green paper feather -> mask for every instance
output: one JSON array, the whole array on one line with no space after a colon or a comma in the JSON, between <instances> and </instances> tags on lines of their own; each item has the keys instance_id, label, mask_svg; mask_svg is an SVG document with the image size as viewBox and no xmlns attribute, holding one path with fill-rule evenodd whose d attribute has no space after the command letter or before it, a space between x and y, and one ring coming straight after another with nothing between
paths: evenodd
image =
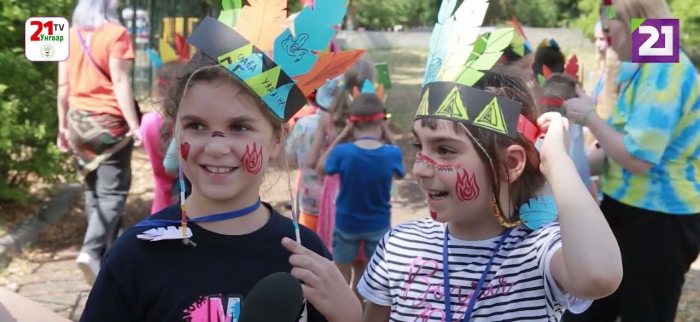
<instances>
[{"instance_id":1,"label":"green paper feather","mask_svg":"<svg viewBox=\"0 0 700 322\"><path fill-rule=\"evenodd\" d=\"M233 28L235 28L239 19L240 13L242 9L242 0L222 0L222 10L219 16L218 21L219 21Z\"/></svg>"},{"instance_id":2,"label":"green paper feather","mask_svg":"<svg viewBox=\"0 0 700 322\"><path fill-rule=\"evenodd\" d=\"M483 50L474 60L470 61L463 67L463 70L454 82L467 86L473 86L483 75L482 71L489 70L496 64L503 54L504 49L510 45L514 34L514 28L504 28L495 30L489 35ZM476 50L476 48L478 41L474 45Z\"/></svg>"},{"instance_id":3,"label":"green paper feather","mask_svg":"<svg viewBox=\"0 0 700 322\"><path fill-rule=\"evenodd\" d=\"M542 74L538 74L537 77L538 83L539 81L540 86L544 86L545 82L546 84L546 79Z\"/></svg>"}]
</instances>

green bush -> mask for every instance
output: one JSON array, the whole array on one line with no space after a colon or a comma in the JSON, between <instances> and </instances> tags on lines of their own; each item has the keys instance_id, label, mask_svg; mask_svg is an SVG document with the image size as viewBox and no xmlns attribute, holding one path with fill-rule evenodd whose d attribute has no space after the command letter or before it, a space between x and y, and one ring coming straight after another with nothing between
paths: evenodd
<instances>
[{"instance_id":1,"label":"green bush","mask_svg":"<svg viewBox=\"0 0 700 322\"><path fill-rule=\"evenodd\" d=\"M24 55L24 24L26 19L32 16L69 16L75 4L72 0L37 1L33 0L0 0L0 30L5 31L0 34L0 88L0 200L23 200L27 198L28 180L42 179L51 182L68 173L66 158L55 147L57 132L56 97L57 85L57 63L35 63L27 61Z\"/></svg>"}]
</instances>

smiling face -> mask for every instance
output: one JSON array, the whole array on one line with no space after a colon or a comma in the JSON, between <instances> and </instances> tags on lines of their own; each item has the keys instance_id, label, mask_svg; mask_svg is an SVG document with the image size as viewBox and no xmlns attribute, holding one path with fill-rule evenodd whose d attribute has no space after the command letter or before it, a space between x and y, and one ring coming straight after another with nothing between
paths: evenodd
<instances>
[{"instance_id":1,"label":"smiling face","mask_svg":"<svg viewBox=\"0 0 700 322\"><path fill-rule=\"evenodd\" d=\"M281 147L280 139L275 134L271 123L251 97L237 85L232 84L231 80L213 81L199 81L189 86L182 101L178 122L179 134L178 141L181 153L181 165L186 176L192 184L192 195L213 202L225 202L235 200L244 200L248 203L254 202L258 197L264 171L270 159L276 157Z\"/></svg>"},{"instance_id":2,"label":"smiling face","mask_svg":"<svg viewBox=\"0 0 700 322\"><path fill-rule=\"evenodd\" d=\"M595 28L594 32L595 42L595 46L599 53L600 53L604 54L606 49L607 49L607 41L605 33L603 32L602 28Z\"/></svg>"},{"instance_id":3,"label":"smiling face","mask_svg":"<svg viewBox=\"0 0 700 322\"><path fill-rule=\"evenodd\" d=\"M434 130L428 127L423 127L420 121L415 121L413 130L416 141L414 144L417 149L416 163L413 168L413 174L422 189L426 194L431 215L433 219L441 222L481 220L485 214L493 218L492 203L492 181L487 170L488 165L484 164L480 158L473 143L462 129L455 129L455 122L444 120L436 120L437 125Z\"/></svg>"}]
</instances>

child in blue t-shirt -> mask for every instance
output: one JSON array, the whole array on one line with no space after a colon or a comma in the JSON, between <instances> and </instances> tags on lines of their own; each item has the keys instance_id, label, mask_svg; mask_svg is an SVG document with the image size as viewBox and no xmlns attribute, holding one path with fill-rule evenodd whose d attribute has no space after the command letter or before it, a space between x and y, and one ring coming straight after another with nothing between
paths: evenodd
<instances>
[{"instance_id":1,"label":"child in blue t-shirt","mask_svg":"<svg viewBox=\"0 0 700 322\"><path fill-rule=\"evenodd\" d=\"M405 174L401 150L395 145L384 142L394 143L387 126L385 110L382 101L374 93L363 93L355 97L349 108L349 119L346 126L329 148L321 157L316 170L321 174L340 174L340 188L336 203L336 224L332 239L334 261L346 279L350 284L352 262L358 252L362 240L364 242L364 251L367 258L371 257L379 241L391 227L390 219L391 215L390 194L393 177L402 178ZM357 139L353 142L338 144L351 135Z\"/></svg>"}]
</instances>

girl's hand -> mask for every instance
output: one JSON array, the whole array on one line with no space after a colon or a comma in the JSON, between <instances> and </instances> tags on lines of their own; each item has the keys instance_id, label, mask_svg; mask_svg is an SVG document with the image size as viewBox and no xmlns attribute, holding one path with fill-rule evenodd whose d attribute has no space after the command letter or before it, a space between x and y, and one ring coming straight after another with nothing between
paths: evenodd
<instances>
[{"instance_id":1,"label":"girl's hand","mask_svg":"<svg viewBox=\"0 0 700 322\"><path fill-rule=\"evenodd\" d=\"M537 121L538 125L542 131L546 133L545 137L540 148L540 153L541 159L540 170L546 174L550 164L546 161L556 159L564 156L568 157L569 146L570 144L568 122L560 113L554 112L548 112L539 117Z\"/></svg>"},{"instance_id":2,"label":"girl's hand","mask_svg":"<svg viewBox=\"0 0 700 322\"><path fill-rule=\"evenodd\" d=\"M66 129L60 129L58 135L56 144L58 149L63 153L67 153L70 152L70 147L68 141L68 130Z\"/></svg>"},{"instance_id":3,"label":"girl's hand","mask_svg":"<svg viewBox=\"0 0 700 322\"><path fill-rule=\"evenodd\" d=\"M317 310L327 318L329 322L342 321L360 321L362 317L362 308L358 298L347 284L344 278L333 262L306 248L289 238L283 238L282 245L293 253L289 260L293 267L291 274L303 282L302 288L304 296Z\"/></svg>"},{"instance_id":4,"label":"girl's hand","mask_svg":"<svg viewBox=\"0 0 700 322\"><path fill-rule=\"evenodd\" d=\"M565 116L571 121L578 124L585 125L585 120L588 115L594 111L594 104L592 99L585 93L581 87L577 85L576 89L578 97L573 98L566 101L563 106L565 112Z\"/></svg>"}]
</instances>

